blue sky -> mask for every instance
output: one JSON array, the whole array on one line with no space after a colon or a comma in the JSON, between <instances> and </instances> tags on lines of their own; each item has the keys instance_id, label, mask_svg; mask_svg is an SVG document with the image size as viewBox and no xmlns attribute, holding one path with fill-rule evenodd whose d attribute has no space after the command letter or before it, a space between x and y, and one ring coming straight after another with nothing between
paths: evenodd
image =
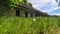
<instances>
[{"instance_id":1,"label":"blue sky","mask_svg":"<svg viewBox=\"0 0 60 34\"><path fill-rule=\"evenodd\" d=\"M60 15L60 7L58 7L58 3L54 0L29 0L27 1L32 3L34 8L44 12L46 12L51 15L55 15L53 14L57 15Z\"/></svg>"}]
</instances>

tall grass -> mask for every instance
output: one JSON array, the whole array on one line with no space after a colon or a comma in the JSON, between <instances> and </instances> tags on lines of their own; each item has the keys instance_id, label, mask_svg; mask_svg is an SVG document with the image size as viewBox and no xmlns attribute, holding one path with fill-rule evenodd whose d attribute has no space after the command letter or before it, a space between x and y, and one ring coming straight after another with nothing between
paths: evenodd
<instances>
[{"instance_id":1,"label":"tall grass","mask_svg":"<svg viewBox=\"0 0 60 34\"><path fill-rule=\"evenodd\" d=\"M41 18L37 17L35 19L37 20L33 21L32 19L34 18L26 18L22 17L24 18L20 17L7 17L9 18L5 17L0 17L0 34L60 34L59 31L60 24L59 21L60 23L60 18L52 17L39 17Z\"/></svg>"}]
</instances>

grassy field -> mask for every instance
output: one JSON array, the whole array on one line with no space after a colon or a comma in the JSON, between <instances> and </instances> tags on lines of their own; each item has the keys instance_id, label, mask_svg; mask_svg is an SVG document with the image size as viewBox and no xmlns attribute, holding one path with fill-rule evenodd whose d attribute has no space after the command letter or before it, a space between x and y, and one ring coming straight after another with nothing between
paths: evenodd
<instances>
[{"instance_id":1,"label":"grassy field","mask_svg":"<svg viewBox=\"0 0 60 34\"><path fill-rule=\"evenodd\" d=\"M59 30L60 30L60 17L41 17L39 18L39 17L35 17L34 19L32 17L31 18L24 18L24 17L0 17L0 34L60 34L60 31ZM35 20L34 20L35 19Z\"/></svg>"}]
</instances>

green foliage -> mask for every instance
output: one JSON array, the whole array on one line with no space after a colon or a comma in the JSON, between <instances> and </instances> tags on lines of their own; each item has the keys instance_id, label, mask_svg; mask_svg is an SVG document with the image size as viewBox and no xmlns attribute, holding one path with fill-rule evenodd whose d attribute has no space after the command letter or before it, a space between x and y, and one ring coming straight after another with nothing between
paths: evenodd
<instances>
[{"instance_id":1,"label":"green foliage","mask_svg":"<svg viewBox=\"0 0 60 34\"><path fill-rule=\"evenodd\" d=\"M19 2L26 3L27 3L27 0L19 0Z\"/></svg>"},{"instance_id":2,"label":"green foliage","mask_svg":"<svg viewBox=\"0 0 60 34\"><path fill-rule=\"evenodd\" d=\"M20 0L8 0L7 2L10 8L11 7L16 7L18 5L19 1Z\"/></svg>"},{"instance_id":3,"label":"green foliage","mask_svg":"<svg viewBox=\"0 0 60 34\"><path fill-rule=\"evenodd\" d=\"M19 0L0 0L0 5L3 6L11 8L16 7L19 2Z\"/></svg>"},{"instance_id":4,"label":"green foliage","mask_svg":"<svg viewBox=\"0 0 60 34\"><path fill-rule=\"evenodd\" d=\"M60 21L58 23L58 19L59 21L60 19L55 17L39 17L41 18L37 17L35 18L36 20L35 21L31 18L18 17L7 17L9 18L5 17L0 17L0 34L41 34L45 33L48 34L52 34L56 31L57 31L59 27L59 23ZM56 34L58 34L57 32Z\"/></svg>"},{"instance_id":5,"label":"green foliage","mask_svg":"<svg viewBox=\"0 0 60 34\"><path fill-rule=\"evenodd\" d=\"M27 3L27 0L23 0L24 3Z\"/></svg>"},{"instance_id":6,"label":"green foliage","mask_svg":"<svg viewBox=\"0 0 60 34\"><path fill-rule=\"evenodd\" d=\"M32 3L26 3L29 5L32 7Z\"/></svg>"},{"instance_id":7,"label":"green foliage","mask_svg":"<svg viewBox=\"0 0 60 34\"><path fill-rule=\"evenodd\" d=\"M13 8L17 6L19 3L19 2L26 3L27 3L27 0L0 0L0 6L4 6L9 8Z\"/></svg>"}]
</instances>

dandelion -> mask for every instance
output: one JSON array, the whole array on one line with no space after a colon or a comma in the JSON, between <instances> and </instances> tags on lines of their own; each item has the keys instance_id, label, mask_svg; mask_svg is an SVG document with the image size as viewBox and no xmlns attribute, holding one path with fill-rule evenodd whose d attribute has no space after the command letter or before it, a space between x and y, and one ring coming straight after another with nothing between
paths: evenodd
<instances>
[{"instance_id":1,"label":"dandelion","mask_svg":"<svg viewBox=\"0 0 60 34\"><path fill-rule=\"evenodd\" d=\"M35 17L34 19L33 17L33 21L36 21Z\"/></svg>"}]
</instances>

